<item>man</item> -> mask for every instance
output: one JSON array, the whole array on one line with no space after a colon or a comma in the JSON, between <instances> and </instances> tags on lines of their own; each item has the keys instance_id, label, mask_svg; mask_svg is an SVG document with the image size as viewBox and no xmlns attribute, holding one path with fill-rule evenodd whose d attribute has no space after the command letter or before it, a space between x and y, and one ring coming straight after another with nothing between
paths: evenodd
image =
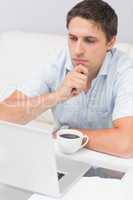
<instances>
[{"instance_id":1,"label":"man","mask_svg":"<svg viewBox=\"0 0 133 200\"><path fill-rule=\"evenodd\" d=\"M40 114L50 108L52 108L53 113L60 126L66 125L70 128L74 128L81 131L84 134L88 135L89 141L86 147L93 150L122 157L129 157L133 155L133 61L123 53L113 48L113 46L116 40L118 19L115 12L107 3L100 0L84 0L71 9L68 13L67 17L68 39L69 52L67 50L62 50L52 64L44 66L44 71L40 71L40 74L36 75L36 78L31 80L20 87L8 98L3 101L0 105L0 119L18 123L24 124L35 118Z\"/></svg>"}]
</instances>

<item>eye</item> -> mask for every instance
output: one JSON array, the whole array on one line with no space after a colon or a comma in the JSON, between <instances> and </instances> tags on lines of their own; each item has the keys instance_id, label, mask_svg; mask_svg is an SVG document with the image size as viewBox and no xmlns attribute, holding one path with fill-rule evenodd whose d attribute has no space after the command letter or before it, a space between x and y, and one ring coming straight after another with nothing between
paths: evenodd
<instances>
[{"instance_id":1,"label":"eye","mask_svg":"<svg viewBox=\"0 0 133 200\"><path fill-rule=\"evenodd\" d=\"M93 43L92 44L96 42L94 39L86 38L83 40L87 43L91 43L89 44Z\"/></svg>"},{"instance_id":2,"label":"eye","mask_svg":"<svg viewBox=\"0 0 133 200\"><path fill-rule=\"evenodd\" d=\"M69 39L73 41L77 41L77 37L73 36L71 36L70 34Z\"/></svg>"}]
</instances>

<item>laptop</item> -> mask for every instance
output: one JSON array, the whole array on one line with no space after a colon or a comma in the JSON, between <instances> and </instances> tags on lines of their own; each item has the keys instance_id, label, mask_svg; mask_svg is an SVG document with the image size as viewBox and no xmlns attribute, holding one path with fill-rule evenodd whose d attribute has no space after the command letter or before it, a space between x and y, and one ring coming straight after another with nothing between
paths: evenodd
<instances>
[{"instance_id":1,"label":"laptop","mask_svg":"<svg viewBox=\"0 0 133 200\"><path fill-rule=\"evenodd\" d=\"M45 130L37 128L33 128L21 125L13 124L8 122L0 121L0 182L11 186L26 190L44 195L55 197L60 197L71 188L73 184L77 182L85 173L90 167L87 163L82 162L73 160L68 157L70 156L62 156L56 153L55 148L55 139L53 139L52 132L51 130Z\"/></svg>"}]
</instances>

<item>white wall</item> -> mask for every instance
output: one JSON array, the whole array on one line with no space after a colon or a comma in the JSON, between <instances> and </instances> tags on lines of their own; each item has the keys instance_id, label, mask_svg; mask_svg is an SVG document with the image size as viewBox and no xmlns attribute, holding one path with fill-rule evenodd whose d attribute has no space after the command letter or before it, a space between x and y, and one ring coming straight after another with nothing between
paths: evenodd
<instances>
[{"instance_id":1,"label":"white wall","mask_svg":"<svg viewBox=\"0 0 133 200\"><path fill-rule=\"evenodd\" d=\"M78 0L25 0L0 0L0 31L15 30L31 31L38 32L44 32L51 33L64 34L66 30L65 27L65 20L67 11L74 5L78 2L80 1ZM119 41L133 42L133 28L132 24L133 14L133 1L131 0L121 1L123 0L105 0L108 2L115 8L119 16L119 36L118 34Z\"/></svg>"}]
</instances>

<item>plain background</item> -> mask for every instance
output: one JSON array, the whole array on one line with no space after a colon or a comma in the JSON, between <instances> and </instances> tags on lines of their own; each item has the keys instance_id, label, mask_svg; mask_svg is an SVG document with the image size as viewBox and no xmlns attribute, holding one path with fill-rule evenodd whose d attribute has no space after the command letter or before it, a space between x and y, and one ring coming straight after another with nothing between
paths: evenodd
<instances>
[{"instance_id":1,"label":"plain background","mask_svg":"<svg viewBox=\"0 0 133 200\"><path fill-rule=\"evenodd\" d=\"M23 31L38 32L50 33L61 34L65 34L66 32L65 23L66 15L69 9L77 3L80 1L78 0L24 0L0 0L0 32L5 31L19 30ZM119 28L118 41L125 42L129 42L133 43L133 28L132 24L133 16L133 1L131 0L121 1L123 0L104 0L106 1L115 9L119 17Z\"/></svg>"}]
</instances>

